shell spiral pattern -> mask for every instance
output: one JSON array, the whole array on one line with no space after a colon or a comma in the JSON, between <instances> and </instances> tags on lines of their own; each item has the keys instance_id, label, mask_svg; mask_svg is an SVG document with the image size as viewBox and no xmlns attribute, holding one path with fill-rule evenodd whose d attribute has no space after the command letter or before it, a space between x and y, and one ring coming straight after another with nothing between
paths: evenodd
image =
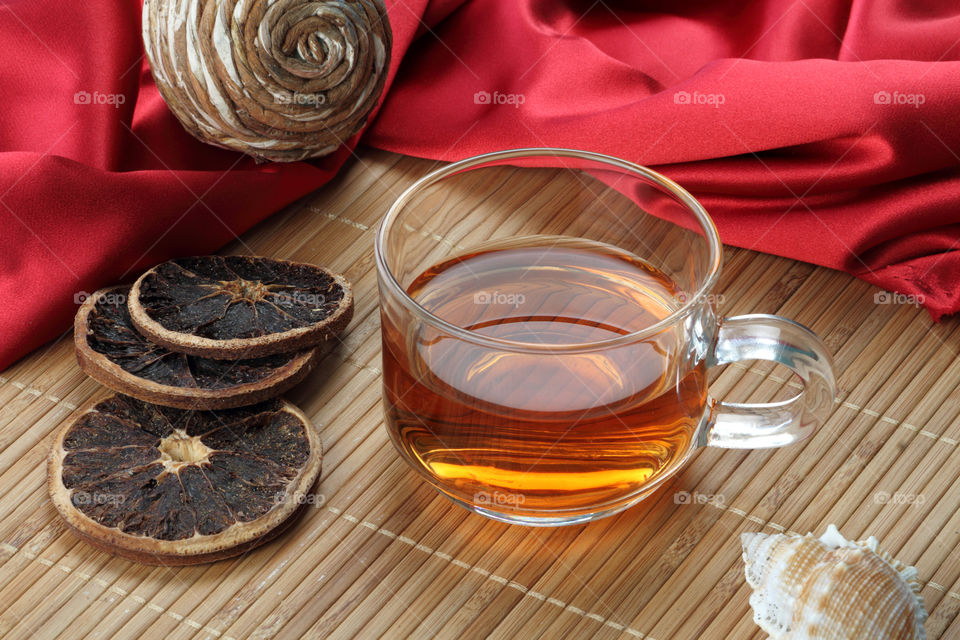
<instances>
[{"instance_id":1,"label":"shell spiral pattern","mask_svg":"<svg viewBox=\"0 0 960 640\"><path fill-rule=\"evenodd\" d=\"M143 6L143 39L155 82L170 109L190 133L204 142L243 152L263 160L292 161L329 154L361 128L382 94L389 63L392 35L383 0L145 0Z\"/></svg>"},{"instance_id":2,"label":"shell spiral pattern","mask_svg":"<svg viewBox=\"0 0 960 640\"><path fill-rule=\"evenodd\" d=\"M750 600L755 622L774 640L922 640L926 637L923 624L927 617L915 568L906 566L879 549L875 538L857 542L846 541L831 524L823 536L778 534L746 533L742 535L746 579L753 591Z\"/></svg>"}]
</instances>

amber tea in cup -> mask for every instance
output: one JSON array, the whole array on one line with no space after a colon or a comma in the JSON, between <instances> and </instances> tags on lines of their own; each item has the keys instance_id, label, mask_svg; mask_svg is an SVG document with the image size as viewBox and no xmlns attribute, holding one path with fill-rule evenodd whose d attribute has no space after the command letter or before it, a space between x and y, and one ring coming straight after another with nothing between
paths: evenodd
<instances>
[{"instance_id":1,"label":"amber tea in cup","mask_svg":"<svg viewBox=\"0 0 960 640\"><path fill-rule=\"evenodd\" d=\"M691 367L679 381L671 358L652 343L638 344L636 348L553 356L517 352L491 353L487 348L462 341L440 340L424 345L414 357L404 357L404 335L389 326L384 353L388 418L406 455L421 462L439 482L451 483L488 501L519 502L527 509L579 509L623 495L625 490L636 490L675 467L687 453L706 400L705 366ZM455 258L428 269L407 288L409 296L429 312L479 334L505 340L559 345L598 341L621 336L654 325L677 309L678 288L664 273L615 248L586 240L522 237Z\"/></svg>"},{"instance_id":2,"label":"amber tea in cup","mask_svg":"<svg viewBox=\"0 0 960 640\"><path fill-rule=\"evenodd\" d=\"M584 152L540 149L502 152L455 163L424 178L399 198L378 232L377 255L381 292L384 402L388 432L399 451L431 484L461 504L490 517L525 524L570 524L617 512L641 500L681 467L697 446L755 447L783 445L810 433L833 401L833 379L829 356L814 334L790 321L770 315L717 320L711 293L720 265L720 245L713 225L695 199L664 177L628 162ZM706 367L745 358L766 358L791 366L806 382L806 390L793 400L765 405L724 405L708 397Z\"/></svg>"}]
</instances>

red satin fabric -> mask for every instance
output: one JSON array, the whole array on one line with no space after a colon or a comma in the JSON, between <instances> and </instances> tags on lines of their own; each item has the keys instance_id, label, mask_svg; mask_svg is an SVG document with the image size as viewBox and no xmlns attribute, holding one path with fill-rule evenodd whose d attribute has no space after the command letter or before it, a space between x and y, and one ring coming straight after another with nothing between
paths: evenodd
<instances>
[{"instance_id":1,"label":"red satin fabric","mask_svg":"<svg viewBox=\"0 0 960 640\"><path fill-rule=\"evenodd\" d=\"M451 160L486 151L519 146L562 146L601 151L656 167L694 192L716 219L725 242L841 269L888 289L922 297L934 317L960 310L960 120L960 11L954 3L881 0L767 0L755 3L593 2L569 0L387 0L395 37L389 94L366 139L370 144L407 154ZM239 155L201 144L184 132L160 99L141 54L138 1L86 0L82 3L0 0L0 106L0 239L0 368L68 329L77 294L132 277L140 270L170 256L212 252L270 213L323 184L351 154L347 148L319 162L260 166Z\"/></svg>"},{"instance_id":2,"label":"red satin fabric","mask_svg":"<svg viewBox=\"0 0 960 640\"><path fill-rule=\"evenodd\" d=\"M768 0L752 3L607 2L580 16L593 2L467 2L413 45L367 141L377 146L410 154L450 160L497 148L527 146L563 146L604 152L654 167L694 192L716 220L724 242L844 270L877 285L922 299L935 318L960 310L960 62L960 9L954 1L915 3L904 0ZM498 104L475 104L477 91L524 97Z\"/></svg>"}]
</instances>

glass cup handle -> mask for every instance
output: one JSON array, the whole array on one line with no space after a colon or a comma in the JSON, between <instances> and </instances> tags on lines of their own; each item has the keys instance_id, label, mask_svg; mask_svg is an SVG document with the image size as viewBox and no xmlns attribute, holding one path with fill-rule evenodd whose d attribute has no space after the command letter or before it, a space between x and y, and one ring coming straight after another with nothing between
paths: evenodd
<instances>
[{"instance_id":1,"label":"glass cup handle","mask_svg":"<svg viewBox=\"0 0 960 640\"><path fill-rule=\"evenodd\" d=\"M803 390L792 399L770 403L731 403L708 398L710 417L705 445L725 448L765 448L782 446L806 438L825 421L832 409L836 393L836 386L832 357L820 338L803 325L779 316L763 314L753 314L725 318L720 323L716 346L708 363L709 367L745 360L769 360L788 367L803 380Z\"/></svg>"}]
</instances>

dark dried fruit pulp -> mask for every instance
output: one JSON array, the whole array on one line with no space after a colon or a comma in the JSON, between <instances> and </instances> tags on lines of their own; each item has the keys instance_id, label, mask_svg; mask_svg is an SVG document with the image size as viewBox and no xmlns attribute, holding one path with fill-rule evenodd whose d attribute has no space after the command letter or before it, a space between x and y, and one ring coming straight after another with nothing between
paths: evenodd
<instances>
[{"instance_id":1,"label":"dark dried fruit pulp","mask_svg":"<svg viewBox=\"0 0 960 640\"><path fill-rule=\"evenodd\" d=\"M130 287L117 287L98 297L93 310L86 319L91 332L87 337L88 344L96 352L102 354L127 372L140 378L175 387L206 389L228 389L239 385L259 382L273 375L277 369L288 363L295 357L296 353L283 353L252 359L229 361L217 360L174 352L153 343L139 333L132 324L126 302Z\"/></svg>"},{"instance_id":2,"label":"dark dried fruit pulp","mask_svg":"<svg viewBox=\"0 0 960 640\"><path fill-rule=\"evenodd\" d=\"M282 403L276 400L249 407L213 412L181 410L154 405L118 394L102 402L71 426L63 439L62 484L71 492L72 505L100 525L117 528L127 534L162 540L183 540L196 535L218 534L235 523L252 521L268 513L285 499L287 488L310 457L310 444L303 424L294 416L281 410Z\"/></svg>"},{"instance_id":3,"label":"dark dried fruit pulp","mask_svg":"<svg viewBox=\"0 0 960 640\"><path fill-rule=\"evenodd\" d=\"M161 264L145 277L140 286L139 302L149 317L168 330L216 340L257 337L311 326L326 319L337 309L344 297L344 290L327 272L312 266L247 256L208 256L177 259Z\"/></svg>"}]
</instances>

